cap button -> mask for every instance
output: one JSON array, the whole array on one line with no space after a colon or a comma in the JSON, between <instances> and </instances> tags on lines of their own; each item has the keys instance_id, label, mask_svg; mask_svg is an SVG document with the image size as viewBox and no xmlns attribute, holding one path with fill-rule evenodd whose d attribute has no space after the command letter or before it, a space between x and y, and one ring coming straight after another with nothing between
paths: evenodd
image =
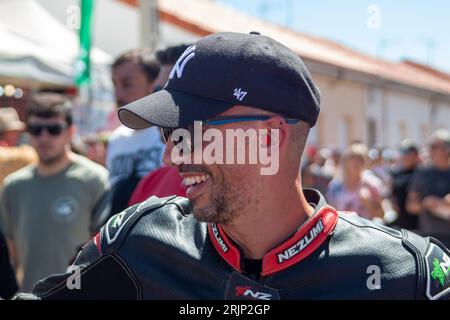
<instances>
[{"instance_id":1,"label":"cap button","mask_svg":"<svg viewBox=\"0 0 450 320\"><path fill-rule=\"evenodd\" d=\"M252 31L248 34L251 34L260 35L260 32L256 31Z\"/></svg>"}]
</instances>

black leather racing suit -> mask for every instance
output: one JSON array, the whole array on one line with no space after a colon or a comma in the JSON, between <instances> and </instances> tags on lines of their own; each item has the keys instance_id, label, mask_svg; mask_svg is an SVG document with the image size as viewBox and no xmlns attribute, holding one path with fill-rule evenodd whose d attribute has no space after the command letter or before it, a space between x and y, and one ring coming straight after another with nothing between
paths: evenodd
<instances>
[{"instance_id":1,"label":"black leather racing suit","mask_svg":"<svg viewBox=\"0 0 450 320\"><path fill-rule=\"evenodd\" d=\"M226 235L220 226L196 221L191 213L192 209L188 200L180 197L157 198L153 197L111 218L98 234L83 247L70 271L65 274L51 276L37 283L33 291L34 295L42 299L428 299L449 298L450 279L448 275L450 262L448 249L434 239L420 237L406 230L398 231L372 223L353 214L338 212L326 204L324 199L316 190L304 189L308 202L315 206L315 213L287 240L267 253L262 261L253 261L244 259L238 247Z\"/></svg>"}]
</instances>

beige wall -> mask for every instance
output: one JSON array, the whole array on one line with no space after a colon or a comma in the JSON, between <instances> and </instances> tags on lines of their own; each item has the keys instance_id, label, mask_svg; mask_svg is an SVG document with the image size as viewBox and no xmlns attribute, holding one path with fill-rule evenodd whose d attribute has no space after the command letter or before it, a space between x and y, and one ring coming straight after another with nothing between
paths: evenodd
<instances>
[{"instance_id":1,"label":"beige wall","mask_svg":"<svg viewBox=\"0 0 450 320\"><path fill-rule=\"evenodd\" d=\"M420 144L424 143L431 132L437 128L445 128L450 129L450 105L439 101L433 101L418 94L410 93L403 93L389 87L381 88L347 80L339 80L313 73L312 75L321 92L322 103L318 122L310 142L318 143L320 146L346 148L351 141L360 140L369 145L369 124L371 120L374 134L373 141L379 145L396 148L404 138L410 138Z\"/></svg>"},{"instance_id":2,"label":"beige wall","mask_svg":"<svg viewBox=\"0 0 450 320\"><path fill-rule=\"evenodd\" d=\"M450 106L447 104L430 100L430 99L417 94L408 94L387 88L385 89L375 89L379 97L368 103L368 116L376 116L378 141L384 146L397 147L403 139L408 138L413 140L419 144L423 145L431 132L438 128L445 128L450 129L448 122L450 118Z\"/></svg>"},{"instance_id":3,"label":"beige wall","mask_svg":"<svg viewBox=\"0 0 450 320\"><path fill-rule=\"evenodd\" d=\"M366 138L366 125L364 119L366 118L365 114L364 85L346 80L338 80L315 74L312 75L321 92L321 110L317 126L317 138L320 145L323 146L345 148L352 140L361 140L365 142Z\"/></svg>"},{"instance_id":4,"label":"beige wall","mask_svg":"<svg viewBox=\"0 0 450 320\"><path fill-rule=\"evenodd\" d=\"M432 118L434 122L433 125L433 129L444 128L448 130L450 130L450 103L438 102L436 105L435 109L435 113Z\"/></svg>"},{"instance_id":5,"label":"beige wall","mask_svg":"<svg viewBox=\"0 0 450 320\"><path fill-rule=\"evenodd\" d=\"M419 96L405 94L390 90L386 90L386 95L387 97L386 102L387 114L385 122L386 126L384 130L387 131L384 145L392 147L397 147L402 140L406 138L412 139L420 144L424 143L431 127L431 119L430 114L431 108L429 100Z\"/></svg>"}]
</instances>

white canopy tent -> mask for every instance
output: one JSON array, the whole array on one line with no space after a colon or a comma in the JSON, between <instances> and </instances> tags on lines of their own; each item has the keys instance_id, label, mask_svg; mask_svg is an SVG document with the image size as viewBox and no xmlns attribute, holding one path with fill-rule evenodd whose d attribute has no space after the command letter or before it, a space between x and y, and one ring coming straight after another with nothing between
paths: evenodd
<instances>
[{"instance_id":1,"label":"white canopy tent","mask_svg":"<svg viewBox=\"0 0 450 320\"><path fill-rule=\"evenodd\" d=\"M33 87L58 86L73 86L73 65L78 53L78 36L55 18L35 0L0 0L0 79L23 83ZM92 51L92 66L97 73L108 66L112 59L108 54L94 47Z\"/></svg>"}]
</instances>

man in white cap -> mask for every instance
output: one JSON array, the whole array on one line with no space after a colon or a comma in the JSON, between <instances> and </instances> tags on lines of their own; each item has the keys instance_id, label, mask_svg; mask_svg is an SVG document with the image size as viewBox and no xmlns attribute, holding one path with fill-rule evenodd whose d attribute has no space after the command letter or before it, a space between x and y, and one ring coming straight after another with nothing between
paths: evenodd
<instances>
[{"instance_id":1,"label":"man in white cap","mask_svg":"<svg viewBox=\"0 0 450 320\"><path fill-rule=\"evenodd\" d=\"M37 156L33 149L30 146L26 145L17 146L21 134L25 129L25 125L19 118L17 111L11 107L4 108L0 108L0 186L4 178L11 173L37 160Z\"/></svg>"}]
</instances>

